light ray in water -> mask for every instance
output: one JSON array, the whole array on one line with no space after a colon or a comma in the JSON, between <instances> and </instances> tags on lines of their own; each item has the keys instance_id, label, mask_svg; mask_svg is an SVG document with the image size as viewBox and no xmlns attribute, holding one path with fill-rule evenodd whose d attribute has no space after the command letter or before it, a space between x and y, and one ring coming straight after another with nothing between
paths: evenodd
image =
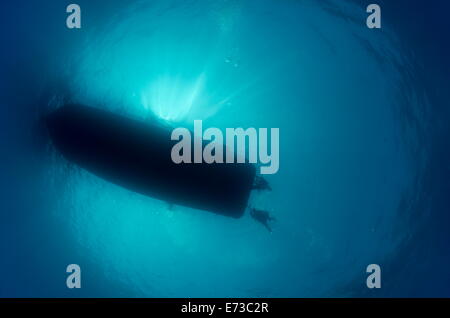
<instances>
[{"instance_id":1,"label":"light ray in water","mask_svg":"<svg viewBox=\"0 0 450 318\"><path fill-rule=\"evenodd\" d=\"M169 74L158 78L149 85L141 94L141 100L142 104L146 110L150 110L157 116L167 121L176 122L182 121L189 114L192 109L194 104L203 105L207 99L203 90L204 86L204 74L200 74L194 81L190 82L184 80L180 77L171 77Z\"/></svg>"}]
</instances>

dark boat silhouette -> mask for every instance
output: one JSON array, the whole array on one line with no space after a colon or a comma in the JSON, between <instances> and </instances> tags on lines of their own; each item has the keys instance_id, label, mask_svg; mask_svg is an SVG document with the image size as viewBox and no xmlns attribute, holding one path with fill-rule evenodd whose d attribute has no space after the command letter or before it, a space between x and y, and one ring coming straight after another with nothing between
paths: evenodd
<instances>
[{"instance_id":1,"label":"dark boat silhouette","mask_svg":"<svg viewBox=\"0 0 450 318\"><path fill-rule=\"evenodd\" d=\"M226 216L237 218L241 217L245 211L256 173L255 167L250 164L206 164L174 164L171 158L171 150L176 141L171 140L172 129L157 122L145 123L100 109L69 103L46 116L46 125L54 145L66 159L102 178L136 192L175 204L209 211Z\"/></svg>"}]
</instances>

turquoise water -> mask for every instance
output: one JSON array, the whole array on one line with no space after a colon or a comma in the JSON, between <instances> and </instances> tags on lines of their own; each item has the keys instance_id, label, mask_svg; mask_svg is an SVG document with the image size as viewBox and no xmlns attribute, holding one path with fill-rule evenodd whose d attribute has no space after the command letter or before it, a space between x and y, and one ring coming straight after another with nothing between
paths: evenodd
<instances>
[{"instance_id":1,"label":"turquoise water","mask_svg":"<svg viewBox=\"0 0 450 318\"><path fill-rule=\"evenodd\" d=\"M13 274L2 295L53 296L236 297L294 297L416 295L408 283L418 270L408 261L410 245L433 210L419 205L421 187L428 161L423 145L429 136L431 100L416 78L416 55L408 49L396 29L387 21L382 31L366 29L364 7L352 1L165 1L79 3L83 13L82 30L64 29L64 6L45 2L38 8L40 24L36 30L23 30L26 41L39 47L32 59L42 61L28 68L31 96L41 96L28 121L33 122L40 112L60 106L65 98L143 120L159 120L171 125L190 126L195 119L203 119L205 127L280 127L280 171L267 177L273 189L271 193L253 193L249 203L253 206L269 210L277 219L273 233L269 233L247 215L237 220L178 206L171 210L166 202L133 193L101 179L64 160L43 137L34 143L33 165L27 164L28 152L18 169L28 182L17 196L22 199L12 222L21 223L19 232L4 232L7 260L3 265L6 272L25 271L23 275ZM366 266L373 263L386 267L386 289L369 293L365 288ZM65 265L79 263L83 274L82 289L75 291L65 288Z\"/></svg>"}]
</instances>

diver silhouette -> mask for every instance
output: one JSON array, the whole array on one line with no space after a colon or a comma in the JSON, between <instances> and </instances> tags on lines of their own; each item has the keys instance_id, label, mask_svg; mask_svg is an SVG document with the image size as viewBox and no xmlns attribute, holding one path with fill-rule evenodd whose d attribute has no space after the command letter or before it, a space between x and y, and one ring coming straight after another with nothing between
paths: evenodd
<instances>
[{"instance_id":1,"label":"diver silhouette","mask_svg":"<svg viewBox=\"0 0 450 318\"><path fill-rule=\"evenodd\" d=\"M276 219L270 215L268 211L262 210L257 209L250 207L250 214L252 218L264 225L269 232L272 232L272 230L269 225L268 222L271 221L276 221Z\"/></svg>"},{"instance_id":2,"label":"diver silhouette","mask_svg":"<svg viewBox=\"0 0 450 318\"><path fill-rule=\"evenodd\" d=\"M272 189L267 181L263 177L259 176L255 176L252 188L254 190L259 190L257 191L265 190L272 191Z\"/></svg>"}]
</instances>

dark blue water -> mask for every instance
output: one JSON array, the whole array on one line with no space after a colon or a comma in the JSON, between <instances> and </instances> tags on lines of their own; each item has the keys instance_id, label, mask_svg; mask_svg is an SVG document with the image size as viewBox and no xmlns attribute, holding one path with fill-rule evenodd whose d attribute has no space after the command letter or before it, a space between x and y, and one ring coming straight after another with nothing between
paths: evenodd
<instances>
[{"instance_id":1,"label":"dark blue water","mask_svg":"<svg viewBox=\"0 0 450 318\"><path fill-rule=\"evenodd\" d=\"M449 251L450 198L449 106L449 21L445 16L450 7L446 1L381 1L383 22L381 31L366 28L365 1L164 1L77 1L82 9L82 30L70 30L65 27L65 4L52 1L23 1L2 4L1 99L0 296L197 297L450 296ZM277 219L272 235L248 216L236 220L182 207L171 210L166 203L131 192L103 180L64 160L52 147L39 120L44 113L61 105L65 98L145 120L156 117L173 125L192 125L193 119L202 119L207 127L280 127L280 171L267 177L274 191L251 195L250 204L271 211ZM376 263L382 267L382 289L369 291L366 286L366 265ZM82 289L66 289L66 265L75 263L82 267Z\"/></svg>"}]
</instances>

